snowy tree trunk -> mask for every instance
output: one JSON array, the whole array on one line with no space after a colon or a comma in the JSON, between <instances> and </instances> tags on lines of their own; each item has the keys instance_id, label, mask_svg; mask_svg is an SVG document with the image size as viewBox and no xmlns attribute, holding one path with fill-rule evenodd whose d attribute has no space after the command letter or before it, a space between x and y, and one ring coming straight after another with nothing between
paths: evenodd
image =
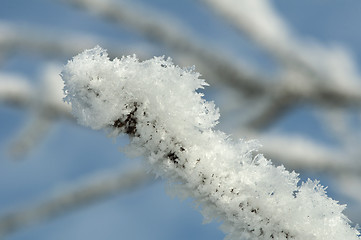
<instances>
[{"instance_id":1,"label":"snowy tree trunk","mask_svg":"<svg viewBox=\"0 0 361 240\"><path fill-rule=\"evenodd\" d=\"M213 103L205 101L197 90L207 85L192 68L182 69L174 65L170 59L156 58L140 63L135 56L109 60L106 51L99 46L78 55L66 65L62 73L65 84L66 101L71 102L73 113L81 124L96 129L107 129L113 137L126 132L131 140L125 151L132 156L144 155L151 171L167 180L176 194L181 197L191 197L198 203L206 220L216 219L223 222L222 228L230 239L359 239L357 230L351 227L347 218L341 213L345 207L327 197L325 190L318 182L309 180L304 183L299 183L298 173L288 171L282 166L276 167L268 160L261 155L251 156L257 146L254 142L234 141L224 133L213 129L219 119L219 114Z\"/></svg>"}]
</instances>

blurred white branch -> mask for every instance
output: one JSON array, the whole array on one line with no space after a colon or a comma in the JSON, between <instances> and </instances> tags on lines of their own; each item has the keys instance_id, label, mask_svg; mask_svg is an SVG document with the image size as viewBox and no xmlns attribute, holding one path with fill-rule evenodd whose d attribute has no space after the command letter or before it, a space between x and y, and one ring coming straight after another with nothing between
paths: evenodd
<instances>
[{"instance_id":1,"label":"blurred white branch","mask_svg":"<svg viewBox=\"0 0 361 240\"><path fill-rule=\"evenodd\" d=\"M143 45L138 45L120 44L101 37L86 33L82 33L70 31L65 31L55 30L32 24L23 24L0 21L0 60L5 61L7 57L17 54L22 53L40 54L45 56L58 58L63 57L67 58L81 51L86 47L92 47L98 44L106 45L109 50L113 51L114 56L118 56L136 53L143 58L149 57L149 50L147 46Z\"/></svg>"},{"instance_id":2,"label":"blurred white branch","mask_svg":"<svg viewBox=\"0 0 361 240\"><path fill-rule=\"evenodd\" d=\"M246 0L244 1L230 0L219 1L215 0L201 0L210 6L213 10L229 20L232 24L273 55L277 57L286 67L302 73L307 77L313 80L324 81L330 81L340 87L342 86L350 89L350 83L360 87L359 79L360 78L354 61L348 52L343 48L338 46L334 47L325 47L313 41L308 41L302 40L293 33L289 28L287 24L282 18L274 9L270 1L264 0Z\"/></svg>"},{"instance_id":3,"label":"blurred white branch","mask_svg":"<svg viewBox=\"0 0 361 240\"><path fill-rule=\"evenodd\" d=\"M35 146L40 142L50 129L53 123L61 118L73 119L70 113L71 107L62 101L63 95L62 91L63 85L59 76L60 66L48 65L42 75L42 82L39 89L30 86L29 81L19 77L9 74L0 74L0 104L6 104L29 110L31 118L26 124L13 141L10 147L10 152L13 157L23 157Z\"/></svg>"},{"instance_id":4,"label":"blurred white branch","mask_svg":"<svg viewBox=\"0 0 361 240\"><path fill-rule=\"evenodd\" d=\"M134 190L151 182L152 176L148 174L144 168L136 167L124 173L117 171L107 171L90 177L77 183L71 183L69 187L58 191L47 199L14 212L6 214L2 214L0 217L0 236L5 236L32 224L51 219L84 206L95 203L105 198L108 198L115 195L124 194Z\"/></svg>"},{"instance_id":5,"label":"blurred white branch","mask_svg":"<svg viewBox=\"0 0 361 240\"><path fill-rule=\"evenodd\" d=\"M353 59L351 55L343 48L338 46L334 47L324 47L312 41L303 41L294 35L282 18L276 12L269 1L263 0L248 0L244 1L230 0L221 1L213 0L201 0L210 6L214 11L230 21L233 25L278 59L283 67L280 73L279 79L279 83L275 84L275 89L269 89L270 98L269 104L263 113L258 116L256 121L252 121L251 127L257 128L267 126L277 116L279 116L290 107L302 100L310 101L312 103L329 107L360 106L361 100L361 92L360 77Z\"/></svg>"},{"instance_id":6,"label":"blurred white branch","mask_svg":"<svg viewBox=\"0 0 361 240\"><path fill-rule=\"evenodd\" d=\"M321 109L330 109L334 110L353 107L360 108L361 106L361 87L352 85L348 88L340 88L332 84L326 84L315 81L311 81L305 82L303 78L298 77L298 73L293 73L281 78L280 82L268 88L268 92L259 100L264 102L264 107L260 109L246 125L254 129L261 129L267 127L283 116L285 112L293 108L298 104L302 103L311 104L320 108Z\"/></svg>"},{"instance_id":7,"label":"blurred white branch","mask_svg":"<svg viewBox=\"0 0 361 240\"><path fill-rule=\"evenodd\" d=\"M28 106L31 101L30 100L34 98L34 91L28 82L22 77L17 75L11 74L0 73L0 102L4 104L15 106L22 106L20 107Z\"/></svg>"},{"instance_id":8,"label":"blurred white branch","mask_svg":"<svg viewBox=\"0 0 361 240\"><path fill-rule=\"evenodd\" d=\"M209 45L207 42L199 39L173 19L149 9L144 10L141 6L125 1L120 2L96 0L61 0L60 1L74 5L107 20L112 21L138 32L150 40L164 45L179 54L185 55L192 59L192 63L207 69L204 73L211 82L216 84L215 79L222 84L225 83L248 95L256 94L257 95L262 95L268 86L261 76L256 76L239 63L235 63L235 59L231 59L227 56L223 55L221 51L216 51L214 46Z\"/></svg>"},{"instance_id":9,"label":"blurred white branch","mask_svg":"<svg viewBox=\"0 0 361 240\"><path fill-rule=\"evenodd\" d=\"M30 85L28 79L11 74L5 74L0 72L0 104L14 105L25 109L29 108L45 114L54 118L65 117L72 119L74 118L70 115L71 106L63 102L62 97L62 84L60 80L59 71L57 71L58 68L52 70L51 74L48 75L49 78L43 80L41 87L43 89L38 89ZM38 94L40 90L42 94ZM46 70L49 70L50 65Z\"/></svg>"},{"instance_id":10,"label":"blurred white branch","mask_svg":"<svg viewBox=\"0 0 361 240\"><path fill-rule=\"evenodd\" d=\"M361 162L355 161L354 157L350 155L342 149L334 149L320 144L310 139L298 136L282 136L272 134L274 135L262 135L257 137L262 143L262 152L268 157L281 163L286 165L288 169L293 169L300 171L304 170L318 172L324 172L331 173L336 176L352 174L357 176L361 174Z\"/></svg>"},{"instance_id":11,"label":"blurred white branch","mask_svg":"<svg viewBox=\"0 0 361 240\"><path fill-rule=\"evenodd\" d=\"M355 219L359 218L360 215L361 217L361 208L359 208L359 206L361 202L361 184L360 177L358 176L345 176L332 183L339 189L340 189L341 194L342 194L347 197L348 202L348 208L347 215L351 218L355 218Z\"/></svg>"},{"instance_id":12,"label":"blurred white branch","mask_svg":"<svg viewBox=\"0 0 361 240\"><path fill-rule=\"evenodd\" d=\"M21 51L28 52L32 52L36 54L41 53L45 55L56 57L63 56L68 56L80 50L87 45L91 46L96 45L99 39L89 36L77 34L61 34L53 30L47 29L49 30L42 29L33 25L29 25L27 24L23 25L4 22L0 22L0 50L2 54L11 55L16 52L18 53Z\"/></svg>"}]
</instances>

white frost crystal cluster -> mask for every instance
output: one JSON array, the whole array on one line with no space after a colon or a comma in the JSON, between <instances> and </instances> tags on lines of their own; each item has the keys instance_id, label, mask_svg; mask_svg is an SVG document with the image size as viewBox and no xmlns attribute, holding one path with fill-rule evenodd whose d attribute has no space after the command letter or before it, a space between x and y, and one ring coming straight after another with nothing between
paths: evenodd
<instances>
[{"instance_id":1,"label":"white frost crystal cluster","mask_svg":"<svg viewBox=\"0 0 361 240\"><path fill-rule=\"evenodd\" d=\"M95 47L76 56L65 65L62 75L65 85L66 100L72 104L72 112L81 124L96 129L110 129L113 135L124 133L129 135L131 141L127 150L132 155L143 155L153 172L167 180L180 197L192 197L198 203L206 220L216 219L222 221L222 228L229 239L295 239L306 240L311 239L344 240L359 239L359 232L349 225L349 220L342 213L344 207L327 197L324 188L316 181L299 182L298 174L288 171L282 166L276 167L261 155L252 158L253 145L249 142L233 141L222 132L213 130L220 115L212 102L206 102L196 90L208 85L193 69L183 69L173 64L171 60L158 57L142 62L133 56L110 60L105 50L99 47Z\"/></svg>"}]
</instances>

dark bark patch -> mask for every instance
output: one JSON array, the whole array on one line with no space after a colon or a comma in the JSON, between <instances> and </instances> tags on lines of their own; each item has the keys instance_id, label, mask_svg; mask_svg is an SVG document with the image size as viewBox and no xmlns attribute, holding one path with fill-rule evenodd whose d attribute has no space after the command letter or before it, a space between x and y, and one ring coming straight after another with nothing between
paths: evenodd
<instances>
[{"instance_id":1,"label":"dark bark patch","mask_svg":"<svg viewBox=\"0 0 361 240\"><path fill-rule=\"evenodd\" d=\"M175 152L171 152L167 154L167 157L175 164L179 164L179 158L176 154Z\"/></svg>"},{"instance_id":2,"label":"dark bark patch","mask_svg":"<svg viewBox=\"0 0 361 240\"><path fill-rule=\"evenodd\" d=\"M124 120L121 118L120 118L115 121L114 122L112 126L116 128L120 128L123 129L123 132L131 136L135 136L137 131L137 119L135 116L135 114L138 109L138 104L136 103L134 103L134 108L130 113L126 115Z\"/></svg>"}]
</instances>

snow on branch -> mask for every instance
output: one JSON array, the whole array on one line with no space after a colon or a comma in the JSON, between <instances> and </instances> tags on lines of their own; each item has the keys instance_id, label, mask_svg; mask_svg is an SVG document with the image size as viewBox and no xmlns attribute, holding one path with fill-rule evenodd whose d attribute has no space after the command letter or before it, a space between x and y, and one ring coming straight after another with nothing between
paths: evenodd
<instances>
[{"instance_id":1,"label":"snow on branch","mask_svg":"<svg viewBox=\"0 0 361 240\"><path fill-rule=\"evenodd\" d=\"M113 137L123 133L130 135L130 144L124 150L131 156L145 156L152 172L168 181L175 193L181 197L191 197L201 206L201 210L206 220L216 219L223 222L222 228L230 239L359 239L357 230L351 227L347 218L342 212L346 207L327 197L325 190L317 181L309 181L301 183L296 172L289 172L282 166L276 167L261 155L251 156L256 147L253 142L234 141L221 132L213 129L219 119L219 114L213 103L205 101L197 90L207 85L192 68L183 69L173 64L171 60L157 57L141 63L134 55L110 61L105 50L95 47L76 56L65 66L62 75L65 85L66 100L72 104L72 111L79 123L94 129L107 129Z\"/></svg>"}]
</instances>

